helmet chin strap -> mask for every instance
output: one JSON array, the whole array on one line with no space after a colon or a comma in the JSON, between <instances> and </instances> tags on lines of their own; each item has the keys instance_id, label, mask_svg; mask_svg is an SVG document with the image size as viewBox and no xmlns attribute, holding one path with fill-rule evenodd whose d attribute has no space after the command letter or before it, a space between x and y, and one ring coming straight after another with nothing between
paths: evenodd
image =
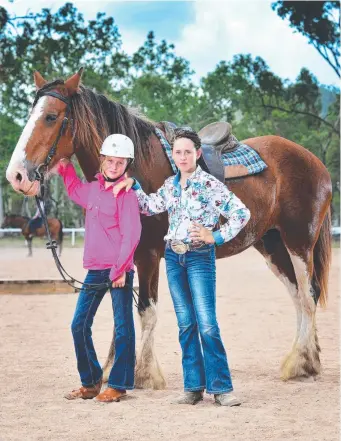
<instances>
[{"instance_id":1,"label":"helmet chin strap","mask_svg":"<svg viewBox=\"0 0 341 441\"><path fill-rule=\"evenodd\" d=\"M115 182L120 179L123 175L122 175L117 178L110 178L108 177L103 173L104 180L107 182Z\"/></svg>"}]
</instances>

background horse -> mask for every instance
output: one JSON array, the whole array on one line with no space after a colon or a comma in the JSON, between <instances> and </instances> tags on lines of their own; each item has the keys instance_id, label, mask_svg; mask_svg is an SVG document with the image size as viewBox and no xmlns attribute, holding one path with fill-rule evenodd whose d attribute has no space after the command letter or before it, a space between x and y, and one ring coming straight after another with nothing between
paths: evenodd
<instances>
[{"instance_id":1,"label":"background horse","mask_svg":"<svg viewBox=\"0 0 341 441\"><path fill-rule=\"evenodd\" d=\"M304 148L290 141L277 136L263 136L242 141L257 151L269 168L257 175L228 181L228 186L246 205L251 210L251 219L244 229L231 241L217 248L217 258L232 256L253 246L263 255L271 271L285 284L296 308L297 318L296 334L292 348L282 364L282 379L304 376L316 376L320 371L319 347L315 324L316 306L318 299L322 305L326 304L328 275L331 254L330 221L331 181L327 170L318 158ZM48 84L39 73L35 72L35 81L38 91L32 113L14 151L7 170L7 178L15 190L31 196L39 192L39 181L34 181L36 168L45 161L52 144L61 133L59 144L48 166L51 173L61 157L70 157L75 154L87 179L92 181L99 167L99 150L102 142L110 133L124 133L134 141L136 158L131 174L137 177L146 193L157 190L172 173L171 166L155 133L155 127L165 130L161 123L153 123L122 106L80 85L82 69L66 81L59 80ZM164 237L168 226L166 214L142 218L143 226L141 240L134 257L139 277L139 309L142 325L142 344L136 367L136 386L160 388L166 385L154 351L154 335L160 259L164 252ZM71 119L65 131L61 130L63 120L68 111ZM112 352L105 366L107 373L112 361Z\"/></svg>"},{"instance_id":2,"label":"background horse","mask_svg":"<svg viewBox=\"0 0 341 441\"><path fill-rule=\"evenodd\" d=\"M28 256L32 256L32 241L33 237L42 237L46 236L46 230L44 224L41 228L36 228L32 233L29 228L29 224L30 218L23 216L13 214L11 215L6 215L2 224L2 228L21 228L23 236L24 236L27 242L29 251ZM48 218L48 223L51 234L52 239L56 241L58 245L59 249L59 256L61 255L63 238L63 228L62 224L60 220L56 218Z\"/></svg>"}]
</instances>

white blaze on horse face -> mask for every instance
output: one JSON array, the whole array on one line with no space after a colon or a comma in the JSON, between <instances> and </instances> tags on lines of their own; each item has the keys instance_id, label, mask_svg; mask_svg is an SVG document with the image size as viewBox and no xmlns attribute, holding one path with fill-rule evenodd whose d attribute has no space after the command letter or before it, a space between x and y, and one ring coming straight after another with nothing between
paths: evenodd
<instances>
[{"instance_id":1,"label":"white blaze on horse face","mask_svg":"<svg viewBox=\"0 0 341 441\"><path fill-rule=\"evenodd\" d=\"M14 179L15 180L18 172L22 173L25 172L25 168L24 161L26 157L26 147L28 142L31 137L37 122L44 112L44 108L47 97L41 97L38 101L32 112L30 117L24 129L14 150L9 164L6 173L6 177L11 184Z\"/></svg>"}]
</instances>

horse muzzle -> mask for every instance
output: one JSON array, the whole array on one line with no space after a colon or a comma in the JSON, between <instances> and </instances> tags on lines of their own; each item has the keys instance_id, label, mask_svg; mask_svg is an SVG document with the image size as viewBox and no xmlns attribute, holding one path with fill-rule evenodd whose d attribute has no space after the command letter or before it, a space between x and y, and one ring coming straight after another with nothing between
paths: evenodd
<instances>
[{"instance_id":1,"label":"horse muzzle","mask_svg":"<svg viewBox=\"0 0 341 441\"><path fill-rule=\"evenodd\" d=\"M23 194L27 196L34 196L39 193L40 185L38 181L34 180L30 180L26 169L22 165L17 167L11 167L11 169L7 169L6 176L7 179L12 186L15 191L19 193Z\"/></svg>"}]
</instances>

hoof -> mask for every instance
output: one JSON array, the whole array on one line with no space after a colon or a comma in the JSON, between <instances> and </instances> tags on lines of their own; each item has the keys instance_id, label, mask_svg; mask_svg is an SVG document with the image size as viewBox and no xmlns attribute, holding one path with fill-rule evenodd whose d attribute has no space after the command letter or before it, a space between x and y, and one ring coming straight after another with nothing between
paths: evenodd
<instances>
[{"instance_id":1,"label":"hoof","mask_svg":"<svg viewBox=\"0 0 341 441\"><path fill-rule=\"evenodd\" d=\"M316 350L313 354L305 348L305 349L300 348L296 347L285 359L282 364L281 369L281 378L284 382L290 379L315 377L319 375L321 371L321 367L318 350Z\"/></svg>"},{"instance_id":2,"label":"hoof","mask_svg":"<svg viewBox=\"0 0 341 441\"><path fill-rule=\"evenodd\" d=\"M156 365L152 366L144 367L137 367L135 373L135 384L136 388L147 389L162 390L166 388L166 381L160 367L156 361Z\"/></svg>"}]
</instances>

